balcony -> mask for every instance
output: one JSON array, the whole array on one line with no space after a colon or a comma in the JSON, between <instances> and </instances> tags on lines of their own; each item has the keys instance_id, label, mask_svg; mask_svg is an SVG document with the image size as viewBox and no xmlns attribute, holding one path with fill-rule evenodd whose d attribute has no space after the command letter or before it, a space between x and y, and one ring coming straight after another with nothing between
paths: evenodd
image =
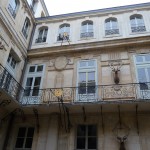
<instances>
[{"instance_id":1,"label":"balcony","mask_svg":"<svg viewBox=\"0 0 150 150\"><path fill-rule=\"evenodd\" d=\"M102 85L83 87L69 87L57 89L56 88L46 89L36 89L24 91L23 97L22 98L20 102L24 105L31 105L46 104L62 102L65 103L98 103L111 102L116 101L114 102L137 101L150 100L150 83L133 83L131 84L109 85Z\"/></svg>"},{"instance_id":2,"label":"balcony","mask_svg":"<svg viewBox=\"0 0 150 150\"><path fill-rule=\"evenodd\" d=\"M20 94L23 90L22 86L18 83L8 71L1 65L0 66L0 88L1 94L7 93L6 94L10 97L15 100L19 102L20 96Z\"/></svg>"},{"instance_id":3,"label":"balcony","mask_svg":"<svg viewBox=\"0 0 150 150\"><path fill-rule=\"evenodd\" d=\"M105 35L107 36L119 34L119 29L109 29L105 30Z\"/></svg>"}]
</instances>

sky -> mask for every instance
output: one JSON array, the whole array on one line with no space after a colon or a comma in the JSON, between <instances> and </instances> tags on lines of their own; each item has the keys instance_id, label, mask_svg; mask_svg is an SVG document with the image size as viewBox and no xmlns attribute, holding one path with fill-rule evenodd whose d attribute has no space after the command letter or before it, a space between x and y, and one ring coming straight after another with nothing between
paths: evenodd
<instances>
[{"instance_id":1,"label":"sky","mask_svg":"<svg viewBox=\"0 0 150 150\"><path fill-rule=\"evenodd\" d=\"M75 12L85 11L97 9L107 8L119 6L134 4L150 2L150 0L102 0L104 1L100 0L44 0L48 9L49 13L50 16L55 15L70 13Z\"/></svg>"}]
</instances>

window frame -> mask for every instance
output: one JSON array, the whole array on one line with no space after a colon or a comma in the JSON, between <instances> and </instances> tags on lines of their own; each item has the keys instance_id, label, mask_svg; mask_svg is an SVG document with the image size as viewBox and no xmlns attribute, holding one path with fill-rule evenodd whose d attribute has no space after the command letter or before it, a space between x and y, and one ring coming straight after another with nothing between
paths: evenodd
<instances>
[{"instance_id":1,"label":"window frame","mask_svg":"<svg viewBox=\"0 0 150 150\"><path fill-rule=\"evenodd\" d=\"M36 41L35 39L35 43L46 43L47 39L48 31L48 27L46 26L42 27L41 26L38 30L38 35ZM42 37L40 34L41 30L42 32Z\"/></svg>"},{"instance_id":2,"label":"window frame","mask_svg":"<svg viewBox=\"0 0 150 150\"><path fill-rule=\"evenodd\" d=\"M57 38L57 42L59 42L63 40L64 41L70 40L70 34L71 28L70 24L66 23L59 25ZM68 33L67 34L67 39L64 39L63 37L64 33ZM66 32L68 26L69 30L68 32ZM61 32L61 31L63 27L63 32ZM62 38L63 38L63 39L62 40Z\"/></svg>"},{"instance_id":3,"label":"window frame","mask_svg":"<svg viewBox=\"0 0 150 150\"><path fill-rule=\"evenodd\" d=\"M35 128L31 126L32 127L28 126L30 127L27 127L22 126L18 128L18 131L16 137L14 148L15 150L26 149L32 149L33 142L35 133ZM18 138L23 138L23 147L21 148L16 148L16 146ZM27 138L32 138L32 141L31 148L25 148L25 143L26 145ZM22 128L25 128L26 129L24 137L18 137L19 130ZM33 130L33 136L31 137L27 137L28 131L29 133L29 128L32 128Z\"/></svg>"},{"instance_id":4,"label":"window frame","mask_svg":"<svg viewBox=\"0 0 150 150\"><path fill-rule=\"evenodd\" d=\"M28 78L33 78L32 83L30 90L29 95L24 95L24 97L37 97L40 95L40 90L43 84L43 79L44 75L45 65L43 64L36 64L34 65L29 65L26 72L26 76L24 82L23 86L24 84L24 88L25 90L27 86L27 82ZM33 93L34 89L33 89L35 81L35 77L36 79L37 77L41 77L41 79L39 87L38 95L34 96L33 95ZM38 67L39 66L43 66L43 70L40 72L36 72ZM31 67L35 67L35 71L33 72L29 72L30 68Z\"/></svg>"},{"instance_id":5,"label":"window frame","mask_svg":"<svg viewBox=\"0 0 150 150\"><path fill-rule=\"evenodd\" d=\"M28 40L30 30L31 22L30 24L30 19L27 17L26 16L22 29L22 33L26 40L27 38ZM27 25L28 23L28 27ZM27 26L27 27L26 28L26 26Z\"/></svg>"},{"instance_id":6,"label":"window frame","mask_svg":"<svg viewBox=\"0 0 150 150\"><path fill-rule=\"evenodd\" d=\"M144 20L143 15L139 14L134 14L129 17L130 25L130 30L132 34L143 33L141 32L146 32L146 28ZM138 19L142 20L142 23L141 26L139 22L138 24ZM133 26L132 20L134 20L134 24Z\"/></svg>"},{"instance_id":7,"label":"window frame","mask_svg":"<svg viewBox=\"0 0 150 150\"><path fill-rule=\"evenodd\" d=\"M106 18L104 22L104 33L106 37L109 36L116 36L120 35L120 31L119 26L118 19L114 17L108 17L110 18ZM114 28L113 26L113 22L115 22L116 26ZM107 23L109 23L109 28L107 27Z\"/></svg>"},{"instance_id":8,"label":"window frame","mask_svg":"<svg viewBox=\"0 0 150 150\"><path fill-rule=\"evenodd\" d=\"M95 59L85 59L83 60L79 60L77 64L77 83L76 81L77 88L78 86L76 93L77 93L76 97L77 101L85 102L90 101L95 101L97 97L97 88L96 90L98 80L97 79L97 60ZM95 90L94 88L95 92L93 93L89 93L88 91L88 87L91 87L87 85L89 84L87 83L93 83L91 82L87 82L88 81L87 78L87 74L91 72L95 72L95 86L94 84ZM86 91L85 95L84 93L79 93L78 89L79 91L80 89L78 88L83 88L82 87L82 86L80 87L79 84L80 84L79 79L79 74L83 72L86 72L86 82L85 81L86 85ZM87 66L86 64L86 67L80 67L80 62L87 62L87 63L91 61L94 61L94 66ZM91 94L91 97L94 93L94 99L90 99L90 100L87 99L83 100L85 99L81 100L80 97L80 96L82 97L83 95L83 97L88 95L90 96Z\"/></svg>"},{"instance_id":9,"label":"window frame","mask_svg":"<svg viewBox=\"0 0 150 150\"><path fill-rule=\"evenodd\" d=\"M16 18L16 15L20 5L20 3L19 0L14 0L14 1L13 0L9 0L7 8L12 17L15 19ZM15 3L15 8L12 7L12 2L14 2ZM15 2L16 2L16 3Z\"/></svg>"},{"instance_id":10,"label":"window frame","mask_svg":"<svg viewBox=\"0 0 150 150\"><path fill-rule=\"evenodd\" d=\"M92 20L85 20L87 21L83 21L81 24L80 36L81 40L83 38L93 38L94 36L94 25ZM85 32L83 28L84 28L85 25L86 26L86 30ZM92 27L92 29L89 29L90 24Z\"/></svg>"},{"instance_id":11,"label":"window frame","mask_svg":"<svg viewBox=\"0 0 150 150\"><path fill-rule=\"evenodd\" d=\"M96 124L80 124L76 125L76 132L75 145L75 149L78 150L97 150L98 148L98 128ZM78 126L85 126L86 130L85 128L85 136L81 136L84 137L85 137L85 149L78 149L77 146L77 141L78 137L82 137L77 135L79 134L77 133L78 131ZM89 137L93 137L96 138L96 149L88 149L88 139ZM94 136L88 136L88 128L87 130L88 126L95 126L96 128L96 135Z\"/></svg>"}]
</instances>

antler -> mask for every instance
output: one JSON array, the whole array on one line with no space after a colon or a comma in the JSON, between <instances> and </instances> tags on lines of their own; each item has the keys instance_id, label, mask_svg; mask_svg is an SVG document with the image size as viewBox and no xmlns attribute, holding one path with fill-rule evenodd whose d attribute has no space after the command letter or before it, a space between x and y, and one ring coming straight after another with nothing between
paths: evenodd
<instances>
[{"instance_id":1,"label":"antler","mask_svg":"<svg viewBox=\"0 0 150 150\"><path fill-rule=\"evenodd\" d=\"M113 70L111 71L115 71L115 67L113 66L113 62L109 62L109 67Z\"/></svg>"}]
</instances>

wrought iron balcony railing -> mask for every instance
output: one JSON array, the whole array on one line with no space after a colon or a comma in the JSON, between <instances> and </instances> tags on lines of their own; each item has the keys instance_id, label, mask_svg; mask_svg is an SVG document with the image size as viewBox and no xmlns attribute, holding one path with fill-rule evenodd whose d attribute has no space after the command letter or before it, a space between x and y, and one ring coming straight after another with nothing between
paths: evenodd
<instances>
[{"instance_id":1,"label":"wrought iron balcony railing","mask_svg":"<svg viewBox=\"0 0 150 150\"><path fill-rule=\"evenodd\" d=\"M35 42L36 43L41 43L46 42L46 37L42 37L44 38L37 38Z\"/></svg>"},{"instance_id":2,"label":"wrought iron balcony railing","mask_svg":"<svg viewBox=\"0 0 150 150\"><path fill-rule=\"evenodd\" d=\"M9 72L0 64L0 89L5 91L7 93L14 99L18 101L19 101L20 97L20 92L21 94L24 90L21 85L17 82Z\"/></svg>"},{"instance_id":3,"label":"wrought iron balcony railing","mask_svg":"<svg viewBox=\"0 0 150 150\"><path fill-rule=\"evenodd\" d=\"M132 26L131 29L132 33L141 32L145 32L146 30L145 25L141 25L137 26Z\"/></svg>"},{"instance_id":4,"label":"wrought iron balcony railing","mask_svg":"<svg viewBox=\"0 0 150 150\"><path fill-rule=\"evenodd\" d=\"M119 34L119 29L108 29L106 30L105 31L105 35L107 36L112 35Z\"/></svg>"},{"instance_id":5,"label":"wrought iron balcony railing","mask_svg":"<svg viewBox=\"0 0 150 150\"><path fill-rule=\"evenodd\" d=\"M94 33L90 31L91 32L84 32L80 34L80 38L84 38L93 37L94 35Z\"/></svg>"},{"instance_id":6,"label":"wrought iron balcony railing","mask_svg":"<svg viewBox=\"0 0 150 150\"><path fill-rule=\"evenodd\" d=\"M114 101L123 101L128 100L132 101L141 100L150 100L150 83L133 83L131 84L109 85L100 85L88 87L69 87L57 89L56 88L46 89L40 89L26 90L23 95L21 101L22 105L42 104L47 103L56 103L61 102L68 103L87 102L95 102Z\"/></svg>"}]
</instances>

